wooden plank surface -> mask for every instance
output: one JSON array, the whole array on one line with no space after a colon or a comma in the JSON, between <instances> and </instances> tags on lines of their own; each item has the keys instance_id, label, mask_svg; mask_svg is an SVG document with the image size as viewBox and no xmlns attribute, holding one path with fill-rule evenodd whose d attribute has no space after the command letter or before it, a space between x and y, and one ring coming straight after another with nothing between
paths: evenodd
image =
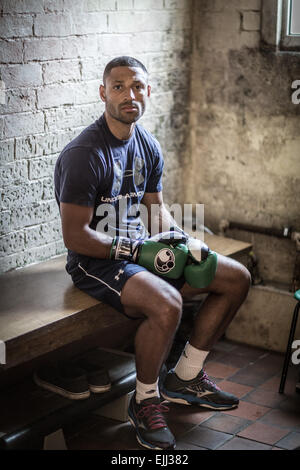
<instances>
[{"instance_id":1,"label":"wooden plank surface","mask_svg":"<svg viewBox=\"0 0 300 470\"><path fill-rule=\"evenodd\" d=\"M10 272L0 276L0 289L1 293L0 308L0 339L6 341L37 329L53 324L70 316L99 304L99 302L73 286L71 279L65 270L66 256L61 256L49 261L40 263L26 268Z\"/></svg>"},{"instance_id":2,"label":"wooden plank surface","mask_svg":"<svg viewBox=\"0 0 300 470\"><path fill-rule=\"evenodd\" d=\"M210 249L222 255L227 256L235 256L249 252L252 248L252 245L250 243L230 238L224 237L217 235L213 235L206 232L196 232L198 231L190 232L188 231L189 234L194 237L204 241L208 245Z\"/></svg>"},{"instance_id":3,"label":"wooden plank surface","mask_svg":"<svg viewBox=\"0 0 300 470\"><path fill-rule=\"evenodd\" d=\"M39 263L35 265L8 273L0 276L0 289L1 293L0 308L0 339L5 342L11 339L56 323L78 313L100 304L100 302L74 287L70 277L65 270L66 257L64 255L45 262ZM251 244L228 238L212 235L205 233L204 240L212 250L226 256L231 256L251 249Z\"/></svg>"},{"instance_id":4,"label":"wooden plank surface","mask_svg":"<svg viewBox=\"0 0 300 470\"><path fill-rule=\"evenodd\" d=\"M225 256L233 256L244 253L248 252L252 249L252 245L249 243L233 239L205 233L204 238L205 243L214 251L221 254Z\"/></svg>"},{"instance_id":5,"label":"wooden plank surface","mask_svg":"<svg viewBox=\"0 0 300 470\"><path fill-rule=\"evenodd\" d=\"M36 358L72 342L80 340L85 337L102 331L104 335L109 335L110 329L124 326L124 331L129 320L110 306L98 301L81 291L73 285L70 277L65 270L66 257L63 255L52 260L7 273L0 277L0 289L1 293L0 306L0 340L4 341L6 346L6 363L1 369L7 369Z\"/></svg>"},{"instance_id":6,"label":"wooden plank surface","mask_svg":"<svg viewBox=\"0 0 300 470\"><path fill-rule=\"evenodd\" d=\"M65 270L66 256L62 256L28 267L7 273L0 277L0 340L5 342L7 350L7 368L34 358L76 340L93 333L97 330L107 331L112 327L130 321L124 316L111 307L96 300L81 291L74 286L70 277ZM226 256L232 256L250 251L251 244L205 233L204 241L213 250Z\"/></svg>"}]
</instances>

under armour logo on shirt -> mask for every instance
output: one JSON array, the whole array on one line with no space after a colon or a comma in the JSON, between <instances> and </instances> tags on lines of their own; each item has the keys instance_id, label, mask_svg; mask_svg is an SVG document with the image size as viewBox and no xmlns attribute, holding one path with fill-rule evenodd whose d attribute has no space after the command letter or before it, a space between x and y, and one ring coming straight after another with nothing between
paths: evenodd
<instances>
[{"instance_id":1,"label":"under armour logo on shirt","mask_svg":"<svg viewBox=\"0 0 300 470\"><path fill-rule=\"evenodd\" d=\"M134 161L134 165L133 170L123 170L122 166L122 162L120 160L114 161L113 166L114 164L114 181L112 189L113 192L119 192L122 186L123 178L127 178L132 177L136 186L140 186L144 182L143 169L145 163L143 159L139 156L135 156Z\"/></svg>"},{"instance_id":2,"label":"under armour logo on shirt","mask_svg":"<svg viewBox=\"0 0 300 470\"><path fill-rule=\"evenodd\" d=\"M115 277L115 280L119 281L120 279L120 274L121 276L124 272L124 270L120 269L118 273Z\"/></svg>"},{"instance_id":3,"label":"under armour logo on shirt","mask_svg":"<svg viewBox=\"0 0 300 470\"><path fill-rule=\"evenodd\" d=\"M142 169L143 169L145 163L143 159L139 157L136 157L134 163L134 181L137 186L141 185L144 181L144 177L142 173Z\"/></svg>"}]
</instances>

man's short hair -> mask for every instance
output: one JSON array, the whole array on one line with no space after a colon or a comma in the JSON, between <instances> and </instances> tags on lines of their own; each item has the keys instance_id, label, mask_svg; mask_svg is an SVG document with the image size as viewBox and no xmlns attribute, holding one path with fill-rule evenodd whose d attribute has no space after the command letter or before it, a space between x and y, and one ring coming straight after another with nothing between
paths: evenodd
<instances>
[{"instance_id":1,"label":"man's short hair","mask_svg":"<svg viewBox=\"0 0 300 470\"><path fill-rule=\"evenodd\" d=\"M106 79L110 73L113 68L122 66L131 67L141 68L145 73L148 77L148 72L145 66L138 60L132 57L128 56L122 56L112 59L106 66L103 75L103 83L105 84Z\"/></svg>"}]
</instances>

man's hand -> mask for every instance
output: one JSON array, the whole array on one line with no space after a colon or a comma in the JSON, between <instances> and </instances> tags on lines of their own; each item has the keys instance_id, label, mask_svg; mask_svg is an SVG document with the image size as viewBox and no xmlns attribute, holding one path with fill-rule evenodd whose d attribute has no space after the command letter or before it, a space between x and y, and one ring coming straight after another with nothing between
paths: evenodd
<instances>
[{"instance_id":1,"label":"man's hand","mask_svg":"<svg viewBox=\"0 0 300 470\"><path fill-rule=\"evenodd\" d=\"M174 279L178 279L182 276L188 257L188 249L185 243L186 239L172 232L159 234L152 238L145 240L134 240L123 237L115 237L112 244L110 258L120 260L127 260L140 265L157 275Z\"/></svg>"}]
</instances>

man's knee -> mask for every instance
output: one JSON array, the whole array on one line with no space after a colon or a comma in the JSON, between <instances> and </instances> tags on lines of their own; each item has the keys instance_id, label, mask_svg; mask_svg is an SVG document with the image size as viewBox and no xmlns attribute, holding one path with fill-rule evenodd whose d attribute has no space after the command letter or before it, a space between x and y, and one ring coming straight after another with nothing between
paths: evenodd
<instances>
[{"instance_id":1,"label":"man's knee","mask_svg":"<svg viewBox=\"0 0 300 470\"><path fill-rule=\"evenodd\" d=\"M125 285L122 291L121 300L126 312L129 316L141 318L143 316L150 319L158 324L163 328L172 328L179 323L182 311L182 298L180 292L171 285L162 279L149 272L143 271L130 278Z\"/></svg>"},{"instance_id":2,"label":"man's knee","mask_svg":"<svg viewBox=\"0 0 300 470\"><path fill-rule=\"evenodd\" d=\"M240 264L239 266L240 270L240 277L239 275L240 281L241 288L245 290L248 294L249 289L251 285L251 275L249 271L244 265Z\"/></svg>"},{"instance_id":3,"label":"man's knee","mask_svg":"<svg viewBox=\"0 0 300 470\"><path fill-rule=\"evenodd\" d=\"M231 284L233 292L238 292L241 296L245 297L248 293L251 283L251 277L250 273L246 267L240 263L239 262L235 262L235 268L233 273L232 274L233 278L234 278L232 283L231 281Z\"/></svg>"},{"instance_id":4,"label":"man's knee","mask_svg":"<svg viewBox=\"0 0 300 470\"><path fill-rule=\"evenodd\" d=\"M218 263L216 277L214 281L211 285L211 291L217 293L221 293L226 295L235 297L244 298L247 294L249 290L251 283L251 276L247 268L242 264L234 259L218 255Z\"/></svg>"},{"instance_id":5,"label":"man's knee","mask_svg":"<svg viewBox=\"0 0 300 470\"><path fill-rule=\"evenodd\" d=\"M167 331L172 331L176 330L180 322L182 313L182 298L180 293L173 287L167 291L159 303L159 305L153 313L153 317L159 324L161 328Z\"/></svg>"}]
</instances>

